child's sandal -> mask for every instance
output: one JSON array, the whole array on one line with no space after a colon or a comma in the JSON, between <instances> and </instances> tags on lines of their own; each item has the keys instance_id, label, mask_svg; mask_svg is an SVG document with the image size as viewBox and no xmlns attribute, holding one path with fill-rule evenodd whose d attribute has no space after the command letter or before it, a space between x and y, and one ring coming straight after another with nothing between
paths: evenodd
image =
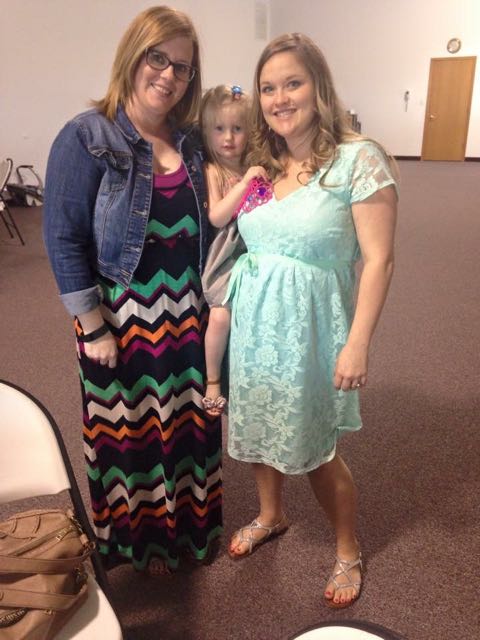
<instances>
[{"instance_id":1,"label":"child's sandal","mask_svg":"<svg viewBox=\"0 0 480 640\"><path fill-rule=\"evenodd\" d=\"M221 415L223 412L227 402L226 397L220 396L214 400L208 397L202 398L202 403L205 410L210 412L214 415Z\"/></svg>"},{"instance_id":2,"label":"child's sandal","mask_svg":"<svg viewBox=\"0 0 480 640\"><path fill-rule=\"evenodd\" d=\"M212 416L220 416L224 411L225 407L227 403L227 399L221 395L214 399L207 397L202 397L202 404L205 410ZM220 379L215 380L207 380L205 385L216 385L220 384Z\"/></svg>"}]
</instances>

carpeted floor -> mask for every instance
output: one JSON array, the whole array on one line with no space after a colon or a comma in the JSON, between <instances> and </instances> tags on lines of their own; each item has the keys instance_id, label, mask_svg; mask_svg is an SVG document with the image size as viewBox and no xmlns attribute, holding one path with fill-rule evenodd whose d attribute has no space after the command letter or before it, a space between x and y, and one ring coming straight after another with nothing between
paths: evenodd
<instances>
[{"instance_id":1,"label":"carpeted floor","mask_svg":"<svg viewBox=\"0 0 480 640\"><path fill-rule=\"evenodd\" d=\"M480 270L478 265L480 241L480 163L403 163L396 271L391 291L372 349L369 386L362 393L364 429L342 440L340 450L353 472L361 494L359 532L367 567L362 597L351 609L335 613L322 606L322 587L333 565L333 535L323 515L317 508L305 478L288 478L285 488L286 504L292 526L284 536L258 550L250 559L234 563L225 552L230 532L256 516L254 486L248 467L225 457L225 536L220 554L211 566L182 571L171 577L154 579L135 574L126 565L110 572L119 613L131 640L285 640L298 630L325 620L369 620L399 632L411 640L448 640L478 637L479 630L480 520L480 431L479 366L480 320ZM4 228L0 226L0 376L27 388L44 402L61 426L85 498L88 504L82 454L80 400L71 323L58 300L41 241L41 209L15 210L16 219L26 239L26 247L8 239Z\"/></svg>"}]
</instances>

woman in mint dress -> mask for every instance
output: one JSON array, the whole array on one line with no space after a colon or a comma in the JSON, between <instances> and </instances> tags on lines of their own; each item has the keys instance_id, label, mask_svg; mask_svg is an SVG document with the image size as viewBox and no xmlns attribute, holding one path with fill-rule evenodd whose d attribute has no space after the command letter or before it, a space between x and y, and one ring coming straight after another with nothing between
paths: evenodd
<instances>
[{"instance_id":1,"label":"woman in mint dress","mask_svg":"<svg viewBox=\"0 0 480 640\"><path fill-rule=\"evenodd\" d=\"M387 292L393 268L393 241L396 212L395 182L386 153L379 145L358 135L349 128L345 113L336 96L326 62L315 44L300 33L278 37L264 50L256 70L254 102L256 117L252 163L265 166L273 182L253 185L238 216L238 228L249 251L238 260L229 285L232 308L229 432L228 451L233 458L253 464L261 507L254 521L235 532L228 551L233 558L244 558L259 544L289 528L281 493L284 474L308 474L314 493L335 528L337 543L335 566L324 593L325 604L335 607L349 606L361 591L361 554L355 531L356 491L351 474L336 450L339 436L361 428L358 391L367 381L368 347ZM354 300L355 264L361 257L364 263L356 305Z\"/></svg>"}]
</instances>

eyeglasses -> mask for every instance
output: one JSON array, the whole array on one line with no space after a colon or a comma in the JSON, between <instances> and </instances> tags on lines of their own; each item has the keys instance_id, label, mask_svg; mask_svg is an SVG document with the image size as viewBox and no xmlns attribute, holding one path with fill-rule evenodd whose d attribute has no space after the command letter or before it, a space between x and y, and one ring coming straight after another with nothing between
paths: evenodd
<instances>
[{"instance_id":1,"label":"eyeglasses","mask_svg":"<svg viewBox=\"0 0 480 640\"><path fill-rule=\"evenodd\" d=\"M185 63L171 61L166 54L156 49L147 49L145 52L147 64L152 68L160 71L166 69L170 66L172 66L175 77L179 80L186 82L190 82L194 77L197 70L192 66Z\"/></svg>"}]
</instances>

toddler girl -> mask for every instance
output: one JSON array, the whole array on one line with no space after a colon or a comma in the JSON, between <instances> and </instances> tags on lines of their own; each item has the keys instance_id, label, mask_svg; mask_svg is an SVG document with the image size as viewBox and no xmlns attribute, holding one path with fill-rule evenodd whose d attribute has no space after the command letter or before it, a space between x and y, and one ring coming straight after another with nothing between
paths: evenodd
<instances>
[{"instance_id":1,"label":"toddler girl","mask_svg":"<svg viewBox=\"0 0 480 640\"><path fill-rule=\"evenodd\" d=\"M239 255L246 250L238 232L234 214L247 191L252 178L267 178L265 170L258 166L246 170L245 161L249 133L248 129L250 98L237 86L220 85L207 91L203 96L200 112L200 124L207 156L206 173L209 197L209 217L211 224L220 229L210 248L202 280L205 297L210 307L210 314L205 340L207 382L203 402L206 412L212 416L219 416L223 411L227 400L220 394L221 365L227 344L230 326L230 309L224 302L231 271Z\"/></svg>"}]
</instances>

